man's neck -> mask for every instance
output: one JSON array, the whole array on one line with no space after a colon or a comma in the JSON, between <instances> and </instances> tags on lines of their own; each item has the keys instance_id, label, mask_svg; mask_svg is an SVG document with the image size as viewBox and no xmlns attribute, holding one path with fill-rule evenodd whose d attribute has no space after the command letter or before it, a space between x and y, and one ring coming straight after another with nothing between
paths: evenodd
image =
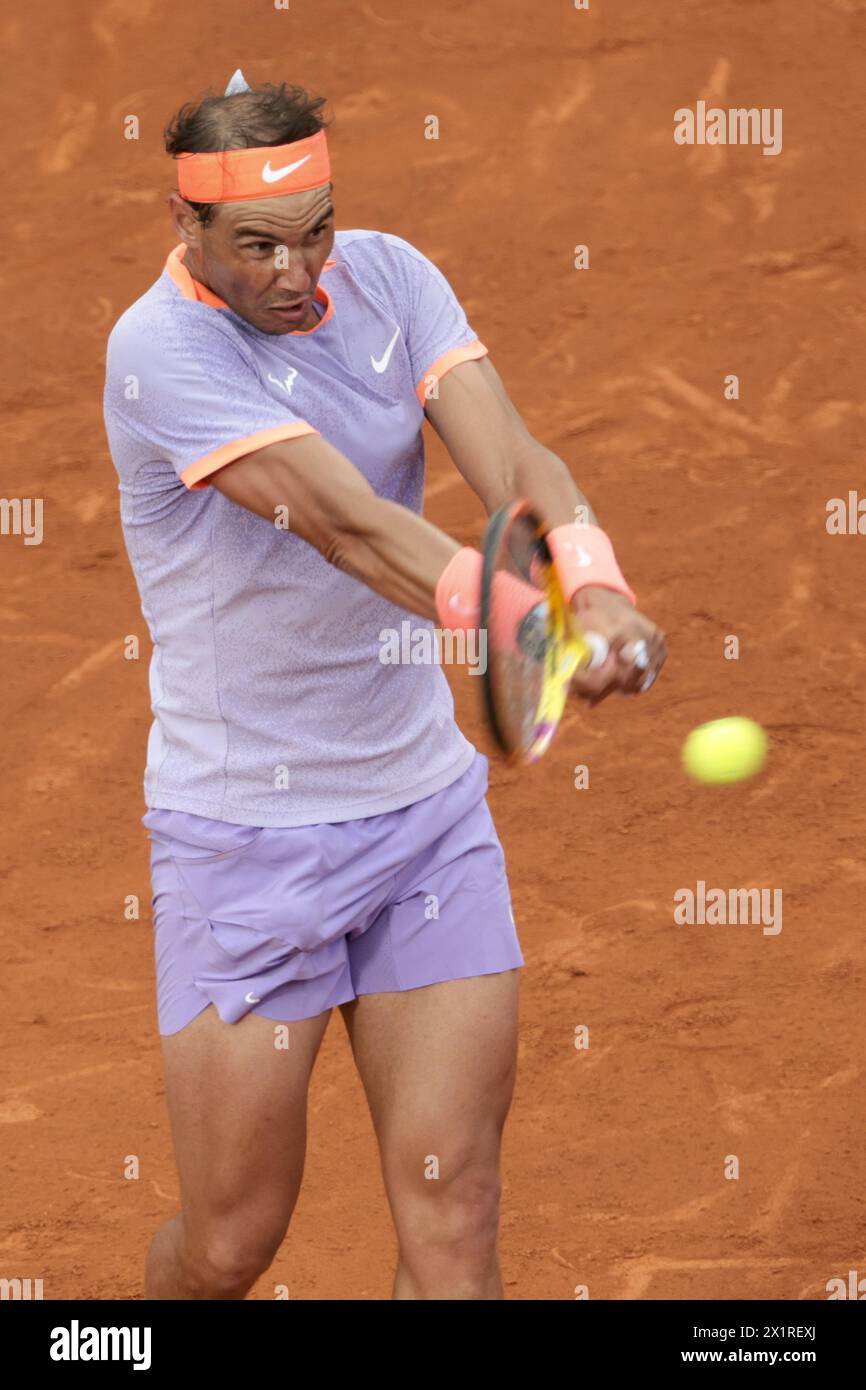
<instances>
[{"instance_id":1,"label":"man's neck","mask_svg":"<svg viewBox=\"0 0 866 1390\"><path fill-rule=\"evenodd\" d=\"M211 286L207 285L200 267L197 252L194 247L188 246L182 258L182 263L193 279L204 285L214 293Z\"/></svg>"}]
</instances>

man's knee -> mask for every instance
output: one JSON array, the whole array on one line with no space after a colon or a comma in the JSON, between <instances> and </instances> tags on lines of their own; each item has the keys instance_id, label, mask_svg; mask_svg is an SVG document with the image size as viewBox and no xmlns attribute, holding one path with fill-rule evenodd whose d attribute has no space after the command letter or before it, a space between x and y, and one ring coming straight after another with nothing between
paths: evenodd
<instances>
[{"instance_id":1,"label":"man's knee","mask_svg":"<svg viewBox=\"0 0 866 1390\"><path fill-rule=\"evenodd\" d=\"M189 1280L212 1295L228 1297L245 1293L271 1265L285 1235L286 1224L278 1219L241 1219L234 1217L215 1221L187 1249L184 1262Z\"/></svg>"},{"instance_id":2,"label":"man's knee","mask_svg":"<svg viewBox=\"0 0 866 1390\"><path fill-rule=\"evenodd\" d=\"M418 1245L467 1250L474 1249L483 1254L495 1245L499 1216L501 1184L497 1163L466 1162L449 1173L447 1169L405 1192L399 1204L402 1209L402 1219L397 1219L403 1247Z\"/></svg>"}]
</instances>

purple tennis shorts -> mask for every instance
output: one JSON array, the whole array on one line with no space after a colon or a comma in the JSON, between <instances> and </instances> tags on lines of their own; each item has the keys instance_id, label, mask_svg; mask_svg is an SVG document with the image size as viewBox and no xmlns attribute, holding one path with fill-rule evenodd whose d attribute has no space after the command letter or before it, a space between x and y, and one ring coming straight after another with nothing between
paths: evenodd
<instances>
[{"instance_id":1,"label":"purple tennis shorts","mask_svg":"<svg viewBox=\"0 0 866 1390\"><path fill-rule=\"evenodd\" d=\"M506 971L524 965L512 913L503 852L486 802L488 761L478 753L467 771L450 786L403 809L351 821L287 828L256 828L212 820L183 812L151 808L142 819L150 833L159 1031L174 1035L212 1002L224 1023L235 1023L251 1011L277 1021L298 1021L365 994L400 991L455 979Z\"/></svg>"}]
</instances>

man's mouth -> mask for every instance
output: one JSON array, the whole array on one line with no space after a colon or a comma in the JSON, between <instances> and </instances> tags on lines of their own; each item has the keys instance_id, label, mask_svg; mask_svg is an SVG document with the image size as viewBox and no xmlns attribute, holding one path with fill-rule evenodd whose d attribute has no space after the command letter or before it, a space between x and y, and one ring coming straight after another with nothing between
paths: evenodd
<instances>
[{"instance_id":1,"label":"man's mouth","mask_svg":"<svg viewBox=\"0 0 866 1390\"><path fill-rule=\"evenodd\" d=\"M295 319L302 317L305 311L308 301L306 296L298 300L287 303L282 303L269 306L269 311L278 314L282 317Z\"/></svg>"}]
</instances>

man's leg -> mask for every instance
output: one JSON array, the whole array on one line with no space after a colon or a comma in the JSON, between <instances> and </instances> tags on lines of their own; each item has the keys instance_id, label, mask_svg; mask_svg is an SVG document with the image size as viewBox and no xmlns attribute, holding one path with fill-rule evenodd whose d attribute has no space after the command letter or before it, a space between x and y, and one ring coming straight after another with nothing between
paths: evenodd
<instances>
[{"instance_id":1,"label":"man's leg","mask_svg":"<svg viewBox=\"0 0 866 1390\"><path fill-rule=\"evenodd\" d=\"M162 1038L167 1095L180 1183L182 1211L157 1232L147 1256L145 1294L148 1299L242 1299L258 1277L269 1267L284 1236L300 1189L305 1157L307 1092L311 1072L331 1012L283 1025L251 1013L234 1025L224 1024L211 1006L178 1033ZM289 1047L284 1050L275 1048L275 1027L289 1028Z\"/></svg>"},{"instance_id":2,"label":"man's leg","mask_svg":"<svg viewBox=\"0 0 866 1390\"><path fill-rule=\"evenodd\" d=\"M341 1008L377 1134L384 1180L399 1242L399 1257L393 1293L394 1299L495 1300L504 1298L496 1251L500 1188L500 1139L512 1097L516 1068L518 1009L517 969L397 992L364 995Z\"/></svg>"}]
</instances>

